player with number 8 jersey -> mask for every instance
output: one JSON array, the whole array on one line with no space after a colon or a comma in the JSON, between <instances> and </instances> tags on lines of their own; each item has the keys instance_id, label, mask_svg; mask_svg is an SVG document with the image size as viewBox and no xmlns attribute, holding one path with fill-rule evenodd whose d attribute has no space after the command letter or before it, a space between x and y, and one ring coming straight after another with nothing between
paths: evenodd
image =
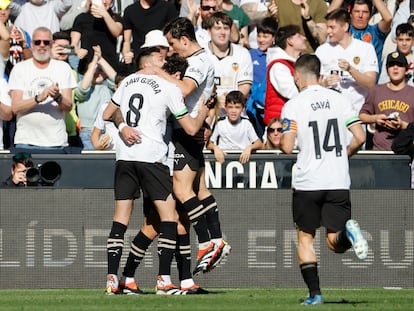
<instances>
[{"instance_id":1,"label":"player with number 8 jersey","mask_svg":"<svg viewBox=\"0 0 414 311\"><path fill-rule=\"evenodd\" d=\"M164 140L164 136L167 122L166 111L169 110L178 119L188 113L180 89L175 85L167 81L156 76L146 75L134 74L125 78L118 90L112 97L112 101L119 106L123 116L127 125L139 129L142 137L140 144L135 144L127 146L123 144L118 144L117 153L117 160L149 162L155 162L164 163L168 152L168 147Z\"/></svg>"}]
</instances>

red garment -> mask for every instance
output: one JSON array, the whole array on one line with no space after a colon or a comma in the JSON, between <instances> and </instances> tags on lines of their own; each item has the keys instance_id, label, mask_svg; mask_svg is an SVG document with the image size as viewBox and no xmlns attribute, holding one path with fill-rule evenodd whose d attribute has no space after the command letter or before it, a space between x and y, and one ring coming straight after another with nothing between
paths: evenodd
<instances>
[{"instance_id":1,"label":"red garment","mask_svg":"<svg viewBox=\"0 0 414 311\"><path fill-rule=\"evenodd\" d=\"M289 68L293 77L294 74L294 62L284 59L276 59L271 61L267 67L266 78L266 92L265 96L264 117L264 121L267 126L269 121L273 118L280 118L282 109L285 103L288 99L279 94L277 90L273 86L270 81L269 74L270 70L274 64L278 62L283 64Z\"/></svg>"}]
</instances>

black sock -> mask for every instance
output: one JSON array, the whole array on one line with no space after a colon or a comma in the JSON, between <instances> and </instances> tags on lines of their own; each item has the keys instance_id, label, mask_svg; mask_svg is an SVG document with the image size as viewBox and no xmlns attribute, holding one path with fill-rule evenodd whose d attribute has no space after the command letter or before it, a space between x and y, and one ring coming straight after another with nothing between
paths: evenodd
<instances>
[{"instance_id":1,"label":"black sock","mask_svg":"<svg viewBox=\"0 0 414 311\"><path fill-rule=\"evenodd\" d=\"M108 274L113 274L117 275L119 266L120 259L121 259L124 242L124 235L128 227L118 222L113 222L112 225L111 231L107 240L107 252L108 270Z\"/></svg>"},{"instance_id":2,"label":"black sock","mask_svg":"<svg viewBox=\"0 0 414 311\"><path fill-rule=\"evenodd\" d=\"M218 207L215 199L212 195L202 200L201 201L204 207L207 211L205 214L207 223L208 229L210 233L210 237L211 239L218 238L222 238L222 233L219 218L219 216Z\"/></svg>"},{"instance_id":3,"label":"black sock","mask_svg":"<svg viewBox=\"0 0 414 311\"><path fill-rule=\"evenodd\" d=\"M352 244L349 239L346 233L346 230L342 230L344 231L339 232L336 237L335 248L335 252L339 253L343 253L347 250L352 247Z\"/></svg>"},{"instance_id":4,"label":"black sock","mask_svg":"<svg viewBox=\"0 0 414 311\"><path fill-rule=\"evenodd\" d=\"M203 204L199 201L197 197L193 197L182 204L188 215L194 229L197 235L198 241L200 243L202 243L210 241L210 236L208 230L207 222L204 213L203 208L204 210Z\"/></svg>"},{"instance_id":5,"label":"black sock","mask_svg":"<svg viewBox=\"0 0 414 311\"><path fill-rule=\"evenodd\" d=\"M159 267L159 275L171 275L171 264L174 254L176 250L177 228L177 222L170 222L164 221L160 223L160 231L158 239L158 245Z\"/></svg>"},{"instance_id":6,"label":"black sock","mask_svg":"<svg viewBox=\"0 0 414 311\"><path fill-rule=\"evenodd\" d=\"M191 252L190 237L188 233L183 235L178 235L177 242L177 249L175 254L180 281L183 280L192 278L191 269Z\"/></svg>"},{"instance_id":7,"label":"black sock","mask_svg":"<svg viewBox=\"0 0 414 311\"><path fill-rule=\"evenodd\" d=\"M123 275L127 277L134 277L137 268L141 262L145 255L145 253L149 246L153 241L145 235L141 230L139 232L131 243L131 248L124 268Z\"/></svg>"},{"instance_id":8,"label":"black sock","mask_svg":"<svg viewBox=\"0 0 414 311\"><path fill-rule=\"evenodd\" d=\"M302 276L309 290L309 293L310 297L314 297L316 295L321 295L317 265L317 263L315 262L312 262L308 263L304 263L300 265L300 268Z\"/></svg>"}]
</instances>

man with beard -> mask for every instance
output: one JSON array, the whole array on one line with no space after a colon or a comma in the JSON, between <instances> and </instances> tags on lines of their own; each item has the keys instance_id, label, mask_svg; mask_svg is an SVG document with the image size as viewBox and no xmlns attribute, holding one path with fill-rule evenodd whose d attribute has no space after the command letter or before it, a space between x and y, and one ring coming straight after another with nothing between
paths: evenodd
<instances>
[{"instance_id":1,"label":"man with beard","mask_svg":"<svg viewBox=\"0 0 414 311\"><path fill-rule=\"evenodd\" d=\"M64 148L68 145L68 140L65 123L65 113L70 111L72 107L72 90L76 85L70 66L65 62L57 60L51 58L52 35L50 29L43 27L39 27L33 32L31 44L33 57L17 64L10 73L9 85L12 102L12 110L17 116L15 140L15 148L22 149L38 150L44 152L64 152Z\"/></svg>"}]
</instances>

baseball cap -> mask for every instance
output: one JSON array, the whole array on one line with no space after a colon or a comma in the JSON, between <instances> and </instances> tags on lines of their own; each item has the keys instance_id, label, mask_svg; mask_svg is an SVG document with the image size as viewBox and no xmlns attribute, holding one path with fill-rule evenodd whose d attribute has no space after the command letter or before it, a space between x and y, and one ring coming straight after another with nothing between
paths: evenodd
<instances>
[{"instance_id":1,"label":"baseball cap","mask_svg":"<svg viewBox=\"0 0 414 311\"><path fill-rule=\"evenodd\" d=\"M396 65L400 67L403 67L408 68L408 63L406 58L405 55L404 55L398 51L396 51L389 54L388 54L386 62L386 66L387 68L391 66Z\"/></svg>"},{"instance_id":2,"label":"baseball cap","mask_svg":"<svg viewBox=\"0 0 414 311\"><path fill-rule=\"evenodd\" d=\"M160 30L153 30L148 32L145 36L145 41L141 48L145 48L158 46L165 47L169 48L169 44L162 31Z\"/></svg>"},{"instance_id":3,"label":"baseball cap","mask_svg":"<svg viewBox=\"0 0 414 311\"><path fill-rule=\"evenodd\" d=\"M6 10L9 6L11 2L10 0L0 0L0 9L2 10Z\"/></svg>"}]
</instances>

